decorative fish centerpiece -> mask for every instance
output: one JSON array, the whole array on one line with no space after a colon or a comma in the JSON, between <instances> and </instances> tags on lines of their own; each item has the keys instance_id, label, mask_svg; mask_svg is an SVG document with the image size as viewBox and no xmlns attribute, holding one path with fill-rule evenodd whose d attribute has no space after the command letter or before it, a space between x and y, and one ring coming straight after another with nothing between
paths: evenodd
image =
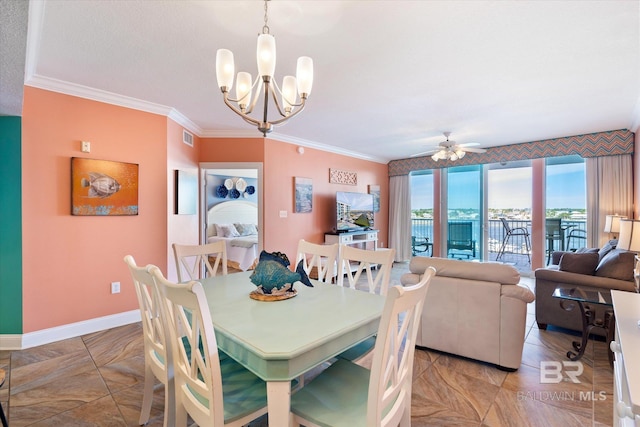
<instances>
[{"instance_id":1,"label":"decorative fish centerpiece","mask_svg":"<svg viewBox=\"0 0 640 427\"><path fill-rule=\"evenodd\" d=\"M88 197L97 198L106 198L116 193L121 189L121 185L113 178L105 174L94 172L89 172L89 180L82 178L81 183L81 187L89 187L88 193Z\"/></svg>"},{"instance_id":2,"label":"decorative fish centerpiece","mask_svg":"<svg viewBox=\"0 0 640 427\"><path fill-rule=\"evenodd\" d=\"M290 262L286 254L278 252L269 253L263 250L260 254L259 261L250 277L251 282L258 287L258 292L268 295L295 292L293 288L294 282L301 281L305 286L313 287L306 272L304 271L302 260L298 263L295 273L289 269Z\"/></svg>"}]
</instances>

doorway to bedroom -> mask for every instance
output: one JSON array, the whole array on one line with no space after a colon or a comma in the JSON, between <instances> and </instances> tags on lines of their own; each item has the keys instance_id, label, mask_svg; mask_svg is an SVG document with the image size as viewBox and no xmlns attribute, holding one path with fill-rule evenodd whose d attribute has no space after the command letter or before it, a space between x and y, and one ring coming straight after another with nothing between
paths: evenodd
<instances>
[{"instance_id":1,"label":"doorway to bedroom","mask_svg":"<svg viewBox=\"0 0 640 427\"><path fill-rule=\"evenodd\" d=\"M214 163L208 162L200 164L201 199L201 240L203 244L222 240L226 242L228 264L232 269L246 271L254 266L263 247L263 223L262 212L263 190L263 163L238 163L234 162Z\"/></svg>"}]
</instances>

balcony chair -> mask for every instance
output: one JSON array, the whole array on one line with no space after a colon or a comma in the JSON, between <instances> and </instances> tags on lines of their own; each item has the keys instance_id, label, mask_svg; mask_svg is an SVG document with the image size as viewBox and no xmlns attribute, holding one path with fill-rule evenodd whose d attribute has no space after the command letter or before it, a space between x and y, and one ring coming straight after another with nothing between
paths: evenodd
<instances>
[{"instance_id":1,"label":"balcony chair","mask_svg":"<svg viewBox=\"0 0 640 427\"><path fill-rule=\"evenodd\" d=\"M318 280L322 282L332 282L337 273L336 264L336 260L339 246L336 244L327 245L310 243L302 239L298 243L297 256L295 264L296 266L300 260L303 260L303 267L305 271L310 278Z\"/></svg>"},{"instance_id":2,"label":"balcony chair","mask_svg":"<svg viewBox=\"0 0 640 427\"><path fill-rule=\"evenodd\" d=\"M500 218L501 221L505 230L505 235L502 242L501 246L496 257L496 262L504 255L506 247L508 241L514 237L523 237L525 242L526 252L528 259L529 264L531 263L530 254L531 247L529 230L525 227L517 227L511 228L509 222L504 218Z\"/></svg>"},{"instance_id":3,"label":"balcony chair","mask_svg":"<svg viewBox=\"0 0 640 427\"><path fill-rule=\"evenodd\" d=\"M210 312L202 284L194 280L181 285L167 281L157 267L152 267L150 271L155 280L156 289L167 298L162 308L162 318L170 339L174 364L176 412L175 427L186 427L188 414L199 427L242 426L267 413L266 383L231 358L219 353ZM177 331L182 331L185 335L180 335Z\"/></svg>"},{"instance_id":4,"label":"balcony chair","mask_svg":"<svg viewBox=\"0 0 640 427\"><path fill-rule=\"evenodd\" d=\"M215 276L221 266L223 276L228 274L226 245L224 241L217 242L200 245L187 245L173 244L177 273L179 282L190 280L197 280L201 278L202 272L211 277ZM183 277L183 267L186 272L189 277ZM210 258L216 258L212 267Z\"/></svg>"},{"instance_id":5,"label":"balcony chair","mask_svg":"<svg viewBox=\"0 0 640 427\"><path fill-rule=\"evenodd\" d=\"M375 251L361 249L343 245L340 249L338 265L338 271L342 270L343 274L338 274L337 282L338 286L345 286L344 277L346 275L348 279L346 286L357 290L356 286L363 272L366 276L366 291L386 296L389 286L391 270L395 253L395 249L383 249ZM376 339L375 335L341 353L337 357L343 359L354 361L359 359L374 349ZM375 276L372 271L373 267L377 269Z\"/></svg>"},{"instance_id":6,"label":"balcony chair","mask_svg":"<svg viewBox=\"0 0 640 427\"><path fill-rule=\"evenodd\" d=\"M378 330L371 370L346 360L338 360L293 395L291 399L291 412L294 425L347 427L366 426L410 426L413 364L416 337L429 285L436 269L428 268L418 284L410 286L395 286L389 290Z\"/></svg>"},{"instance_id":7,"label":"balcony chair","mask_svg":"<svg viewBox=\"0 0 640 427\"><path fill-rule=\"evenodd\" d=\"M567 249L574 252L578 249L586 247L587 235L587 231L582 229L576 228L572 228L567 237Z\"/></svg>"},{"instance_id":8,"label":"balcony chair","mask_svg":"<svg viewBox=\"0 0 640 427\"><path fill-rule=\"evenodd\" d=\"M433 254L433 244L429 242L429 237L422 237L412 236L412 255L415 256L419 253L423 253L431 250L431 257Z\"/></svg>"},{"instance_id":9,"label":"balcony chair","mask_svg":"<svg viewBox=\"0 0 640 427\"><path fill-rule=\"evenodd\" d=\"M130 254L123 258L131 273L139 305L144 337L145 374L143 398L139 422L139 426L148 423L153 399L155 377L164 385L164 427L174 426L175 416L175 397L172 355L168 345L168 339L166 335L160 312L163 301L155 290L153 278L149 271L153 266L138 267Z\"/></svg>"},{"instance_id":10,"label":"balcony chair","mask_svg":"<svg viewBox=\"0 0 640 427\"><path fill-rule=\"evenodd\" d=\"M476 258L476 242L473 238L472 222L468 221L462 222L448 222L447 254L452 256L452 257L465 255L467 259L471 257ZM458 250L471 251L471 254L466 254L457 253L449 254L453 250Z\"/></svg>"},{"instance_id":11,"label":"balcony chair","mask_svg":"<svg viewBox=\"0 0 640 427\"><path fill-rule=\"evenodd\" d=\"M547 246L547 265L550 263L552 254L555 249L555 241L559 242L559 251L565 251L565 231L573 227L574 226L562 227L562 219L558 218L547 218L545 223Z\"/></svg>"}]
</instances>

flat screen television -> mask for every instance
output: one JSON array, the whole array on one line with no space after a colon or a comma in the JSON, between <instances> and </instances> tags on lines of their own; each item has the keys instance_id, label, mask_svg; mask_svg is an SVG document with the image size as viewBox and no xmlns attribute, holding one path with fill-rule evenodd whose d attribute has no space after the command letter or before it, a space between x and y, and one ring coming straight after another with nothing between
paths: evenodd
<instances>
[{"instance_id":1,"label":"flat screen television","mask_svg":"<svg viewBox=\"0 0 640 427\"><path fill-rule=\"evenodd\" d=\"M372 194L353 192L336 192L336 231L341 232L356 231L372 229L374 225L374 198Z\"/></svg>"}]
</instances>

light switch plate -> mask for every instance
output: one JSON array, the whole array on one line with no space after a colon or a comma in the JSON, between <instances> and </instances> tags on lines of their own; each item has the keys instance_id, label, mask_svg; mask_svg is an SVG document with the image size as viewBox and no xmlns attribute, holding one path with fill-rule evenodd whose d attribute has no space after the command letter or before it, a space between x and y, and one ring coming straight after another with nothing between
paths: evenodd
<instances>
[{"instance_id":1,"label":"light switch plate","mask_svg":"<svg viewBox=\"0 0 640 427\"><path fill-rule=\"evenodd\" d=\"M82 141L81 147L81 151L87 153L91 152L90 151L90 142L88 141Z\"/></svg>"}]
</instances>

